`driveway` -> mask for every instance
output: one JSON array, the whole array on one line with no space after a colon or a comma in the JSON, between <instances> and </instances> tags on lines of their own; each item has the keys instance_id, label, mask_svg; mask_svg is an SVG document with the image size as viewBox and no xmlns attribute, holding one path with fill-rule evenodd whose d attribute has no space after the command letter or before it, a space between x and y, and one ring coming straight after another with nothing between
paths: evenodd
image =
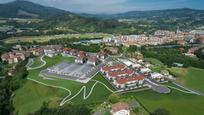
<instances>
[{"instance_id":1,"label":"driveway","mask_svg":"<svg viewBox=\"0 0 204 115\"><path fill-rule=\"evenodd\" d=\"M170 93L171 90L167 87L165 86L163 86L159 84L154 82L147 78L145 78L145 83L151 86L151 89L159 93L164 93L165 94Z\"/></svg>"}]
</instances>

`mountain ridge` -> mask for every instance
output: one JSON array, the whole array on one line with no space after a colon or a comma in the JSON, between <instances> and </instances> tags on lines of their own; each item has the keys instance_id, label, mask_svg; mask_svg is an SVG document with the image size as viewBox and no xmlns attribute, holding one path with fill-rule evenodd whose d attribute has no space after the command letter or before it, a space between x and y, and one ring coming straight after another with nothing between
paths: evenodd
<instances>
[{"instance_id":1,"label":"mountain ridge","mask_svg":"<svg viewBox=\"0 0 204 115\"><path fill-rule=\"evenodd\" d=\"M15 1L3 4L0 4L0 17L9 18L40 18L45 18L61 14L65 13L69 13L72 14L70 12L55 8L51 7L49 7L34 3L29 1L21 0L15 0Z\"/></svg>"}]
</instances>

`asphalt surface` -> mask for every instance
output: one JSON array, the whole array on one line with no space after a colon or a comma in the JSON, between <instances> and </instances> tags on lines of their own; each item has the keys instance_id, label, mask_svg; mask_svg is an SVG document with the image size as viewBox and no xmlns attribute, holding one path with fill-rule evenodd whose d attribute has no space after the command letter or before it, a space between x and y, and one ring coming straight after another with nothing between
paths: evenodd
<instances>
[{"instance_id":1,"label":"asphalt surface","mask_svg":"<svg viewBox=\"0 0 204 115\"><path fill-rule=\"evenodd\" d=\"M151 89L159 93L164 93L165 94L170 93L171 90L167 87L165 86L163 86L147 78L145 78L145 83L151 86Z\"/></svg>"}]
</instances>

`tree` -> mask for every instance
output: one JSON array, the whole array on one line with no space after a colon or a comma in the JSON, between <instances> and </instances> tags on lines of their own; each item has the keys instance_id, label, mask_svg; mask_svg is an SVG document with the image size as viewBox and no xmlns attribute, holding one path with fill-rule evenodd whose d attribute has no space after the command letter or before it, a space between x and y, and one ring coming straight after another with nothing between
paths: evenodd
<instances>
[{"instance_id":1,"label":"tree","mask_svg":"<svg viewBox=\"0 0 204 115\"><path fill-rule=\"evenodd\" d=\"M119 96L117 94L114 93L112 94L108 97L108 99L112 104L119 102Z\"/></svg>"},{"instance_id":2,"label":"tree","mask_svg":"<svg viewBox=\"0 0 204 115\"><path fill-rule=\"evenodd\" d=\"M33 113L28 114L31 115L91 115L91 110L85 106L81 106L73 105L69 104L69 105L57 108L49 108L48 109L47 104L43 104L43 105L40 110L37 111Z\"/></svg>"}]
</instances>

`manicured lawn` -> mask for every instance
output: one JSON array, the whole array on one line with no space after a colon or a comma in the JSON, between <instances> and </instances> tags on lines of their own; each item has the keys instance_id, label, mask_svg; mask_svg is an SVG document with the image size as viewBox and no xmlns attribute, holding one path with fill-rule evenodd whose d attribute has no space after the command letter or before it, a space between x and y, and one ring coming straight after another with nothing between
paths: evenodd
<instances>
[{"instance_id":1,"label":"manicured lawn","mask_svg":"<svg viewBox=\"0 0 204 115\"><path fill-rule=\"evenodd\" d=\"M123 95L124 96L134 96L148 111L152 112L157 109L159 108L163 108L169 111L171 115L200 115L204 114L203 105L204 107L204 97L199 96L190 94L185 94L181 92L174 90L169 94L160 94L150 90L147 91L135 93L131 93Z\"/></svg>"},{"instance_id":2,"label":"manicured lawn","mask_svg":"<svg viewBox=\"0 0 204 115\"><path fill-rule=\"evenodd\" d=\"M180 68L171 68L169 69L170 71L173 75L178 77L178 81L186 86L190 88L192 88L199 91L204 92L204 69L200 69L191 67L186 69Z\"/></svg>"}]
</instances>

